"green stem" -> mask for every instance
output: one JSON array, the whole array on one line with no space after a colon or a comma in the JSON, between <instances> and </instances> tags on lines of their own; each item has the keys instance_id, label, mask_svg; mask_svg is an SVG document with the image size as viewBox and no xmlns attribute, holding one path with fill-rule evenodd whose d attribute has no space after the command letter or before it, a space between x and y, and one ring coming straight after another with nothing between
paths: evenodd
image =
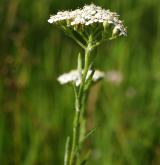
<instances>
[{"instance_id":1,"label":"green stem","mask_svg":"<svg viewBox=\"0 0 160 165\"><path fill-rule=\"evenodd\" d=\"M75 36L72 31L64 26L61 26L61 28L66 34L67 35L71 38L80 46L84 49L86 48L84 44L79 41Z\"/></svg>"},{"instance_id":2,"label":"green stem","mask_svg":"<svg viewBox=\"0 0 160 165\"><path fill-rule=\"evenodd\" d=\"M95 48L103 43L107 41L112 40L116 38L116 36L114 37L115 36L108 38L107 38L95 43L93 46L93 48Z\"/></svg>"},{"instance_id":3,"label":"green stem","mask_svg":"<svg viewBox=\"0 0 160 165\"><path fill-rule=\"evenodd\" d=\"M90 61L89 61L91 50L90 51L91 48L90 43L89 45L85 50L85 62L83 71L81 83L78 96L81 100L83 94L83 90L84 88L87 75L90 65Z\"/></svg>"},{"instance_id":4,"label":"green stem","mask_svg":"<svg viewBox=\"0 0 160 165\"><path fill-rule=\"evenodd\" d=\"M77 88L74 84L75 98L76 96L75 105L75 109L76 109L74 118L73 127L73 133L72 142L70 158L69 165L76 165L78 161L78 155L80 151L80 138L84 138L84 132L82 135L82 131L85 131L84 124L85 123L84 114L86 104L87 90L87 88L85 92L85 86L87 81L86 80L87 75L90 65L90 55L92 48L90 40L89 41L87 48L85 50L85 60L84 67L82 75L80 87ZM79 61L81 61L80 59ZM91 38L92 40L92 37Z\"/></svg>"},{"instance_id":5,"label":"green stem","mask_svg":"<svg viewBox=\"0 0 160 165\"><path fill-rule=\"evenodd\" d=\"M80 118L80 124L81 122L80 127L80 143L85 136L86 132L86 110L85 112L88 95L88 92L87 92L83 95L82 100L82 104ZM82 147L81 145L80 148Z\"/></svg>"},{"instance_id":6,"label":"green stem","mask_svg":"<svg viewBox=\"0 0 160 165\"><path fill-rule=\"evenodd\" d=\"M75 113L73 125L73 132L72 145L70 159L69 165L73 165L76 164L76 160L77 160L76 155L79 139L79 134L80 130L79 132L80 124L80 100L78 98L76 87L77 86L74 86L75 96L76 97L75 104L75 111L76 109Z\"/></svg>"}]
</instances>

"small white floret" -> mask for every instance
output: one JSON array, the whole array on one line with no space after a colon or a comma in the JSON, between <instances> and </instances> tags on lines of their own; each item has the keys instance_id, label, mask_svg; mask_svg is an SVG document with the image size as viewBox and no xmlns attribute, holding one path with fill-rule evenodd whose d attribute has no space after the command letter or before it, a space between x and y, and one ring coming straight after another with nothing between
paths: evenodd
<instances>
[{"instance_id":1,"label":"small white floret","mask_svg":"<svg viewBox=\"0 0 160 165\"><path fill-rule=\"evenodd\" d=\"M48 20L49 23L57 23L66 22L66 26L67 24L69 27L68 23L69 21L70 26L73 27L73 28L77 25L85 25L87 26L92 24L96 22L100 23L98 24L103 24L103 22L108 22L108 23L113 25L114 27L120 31L119 36L124 35L126 35L127 31L123 24L121 20L119 20L119 15L116 13L109 10L102 9L102 8L93 4L89 5L85 5L82 9L77 9L73 11L65 11L59 12L55 15L50 17Z\"/></svg>"}]
</instances>

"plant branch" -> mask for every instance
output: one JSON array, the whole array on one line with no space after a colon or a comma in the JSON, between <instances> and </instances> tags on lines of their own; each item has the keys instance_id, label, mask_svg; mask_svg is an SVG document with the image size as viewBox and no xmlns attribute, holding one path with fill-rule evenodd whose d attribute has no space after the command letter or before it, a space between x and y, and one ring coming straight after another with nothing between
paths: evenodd
<instances>
[{"instance_id":1,"label":"plant branch","mask_svg":"<svg viewBox=\"0 0 160 165\"><path fill-rule=\"evenodd\" d=\"M84 49L86 49L86 46L77 39L72 32L72 31L64 26L60 25L62 26L60 26L61 28L66 34L67 35L71 38L80 46Z\"/></svg>"}]
</instances>

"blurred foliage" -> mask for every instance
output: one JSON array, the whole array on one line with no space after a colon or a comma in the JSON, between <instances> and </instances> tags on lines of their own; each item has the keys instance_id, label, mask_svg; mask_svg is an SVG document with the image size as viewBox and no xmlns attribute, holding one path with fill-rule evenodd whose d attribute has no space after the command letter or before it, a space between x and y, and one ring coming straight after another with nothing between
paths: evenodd
<instances>
[{"instance_id":1,"label":"blurred foliage","mask_svg":"<svg viewBox=\"0 0 160 165\"><path fill-rule=\"evenodd\" d=\"M60 10L74 9L92 1L50 0L1 0L0 3L0 66L0 165L59 165L63 164L63 157L66 137L71 133L71 125L73 118L74 106L73 89L69 86L62 87L57 83L56 79L58 75L71 69L75 68L77 55L80 49L77 45L60 31L46 22L50 15ZM93 152L88 163L94 165L160 165L160 49L160 0L93 0L94 3L110 9L120 14L125 23L128 28L128 37L119 39L103 45L98 49L98 54L95 63L96 67L105 71L116 70L122 73L123 77L123 83L116 85L105 80L92 88L88 103L88 130L95 126L97 127L96 132L91 136L87 146L92 148Z\"/></svg>"}]
</instances>

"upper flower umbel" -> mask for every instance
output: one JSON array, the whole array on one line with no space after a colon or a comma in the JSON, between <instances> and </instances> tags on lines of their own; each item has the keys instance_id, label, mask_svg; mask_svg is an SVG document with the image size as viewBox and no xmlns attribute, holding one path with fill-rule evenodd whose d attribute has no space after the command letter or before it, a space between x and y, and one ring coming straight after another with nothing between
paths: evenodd
<instances>
[{"instance_id":1,"label":"upper flower umbel","mask_svg":"<svg viewBox=\"0 0 160 165\"><path fill-rule=\"evenodd\" d=\"M73 11L65 11L59 12L55 15L51 16L49 20L48 21L49 23L53 23L57 25L65 31L69 36L78 41L79 41L79 43L82 47L86 45L87 42L88 44L89 38L91 35L92 37L92 45L96 46L108 39L113 39L120 36L125 36L127 35L127 31L123 24L123 22L119 19L119 15L116 13L109 10L106 10L100 7L93 4L89 5L85 5L82 9L77 9Z\"/></svg>"}]
</instances>

